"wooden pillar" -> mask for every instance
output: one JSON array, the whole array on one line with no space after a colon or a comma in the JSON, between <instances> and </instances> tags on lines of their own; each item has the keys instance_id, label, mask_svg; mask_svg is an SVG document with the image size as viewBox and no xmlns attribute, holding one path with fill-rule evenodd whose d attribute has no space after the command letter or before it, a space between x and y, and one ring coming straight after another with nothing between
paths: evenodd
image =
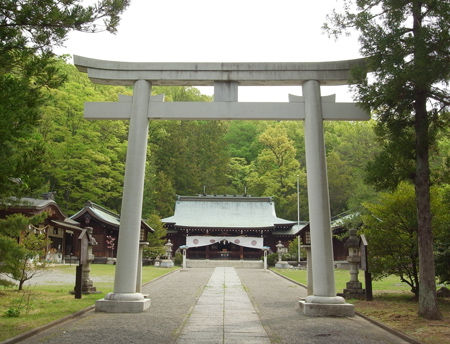
<instances>
[{"instance_id":1,"label":"wooden pillar","mask_svg":"<svg viewBox=\"0 0 450 344\"><path fill-rule=\"evenodd\" d=\"M242 246L240 246L240 259L243 260L244 258L244 247Z\"/></svg>"},{"instance_id":2,"label":"wooden pillar","mask_svg":"<svg viewBox=\"0 0 450 344\"><path fill-rule=\"evenodd\" d=\"M210 258L210 254L209 245L205 246L205 255L206 259L209 259Z\"/></svg>"}]
</instances>

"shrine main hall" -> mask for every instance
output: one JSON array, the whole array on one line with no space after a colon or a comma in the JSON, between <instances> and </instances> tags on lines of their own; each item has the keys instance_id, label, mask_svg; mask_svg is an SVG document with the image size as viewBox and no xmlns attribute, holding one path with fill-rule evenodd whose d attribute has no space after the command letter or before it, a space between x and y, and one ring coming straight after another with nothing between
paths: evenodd
<instances>
[{"instance_id":1,"label":"shrine main hall","mask_svg":"<svg viewBox=\"0 0 450 344\"><path fill-rule=\"evenodd\" d=\"M167 229L167 237L173 244L173 250L176 251L180 246L188 245L187 258L194 259L260 259L263 254L262 247L267 246L276 253L276 244L280 241L286 245L299 234L300 230L309 225L303 222L298 226L296 221L290 221L276 216L274 200L270 197L258 197L227 195L199 195L197 196L178 196L175 205L174 215L161 220Z\"/></svg>"}]
</instances>

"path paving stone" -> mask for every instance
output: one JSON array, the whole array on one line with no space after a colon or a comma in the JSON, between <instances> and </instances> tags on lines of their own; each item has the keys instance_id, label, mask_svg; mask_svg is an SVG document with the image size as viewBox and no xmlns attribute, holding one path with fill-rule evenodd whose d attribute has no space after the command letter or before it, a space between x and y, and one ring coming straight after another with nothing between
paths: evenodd
<instances>
[{"instance_id":1,"label":"path paving stone","mask_svg":"<svg viewBox=\"0 0 450 344\"><path fill-rule=\"evenodd\" d=\"M230 267L217 267L214 271L210 279L186 323L176 344L214 343L238 343L245 344L247 343L270 344L270 341L249 298L246 293L234 268Z\"/></svg>"}]
</instances>

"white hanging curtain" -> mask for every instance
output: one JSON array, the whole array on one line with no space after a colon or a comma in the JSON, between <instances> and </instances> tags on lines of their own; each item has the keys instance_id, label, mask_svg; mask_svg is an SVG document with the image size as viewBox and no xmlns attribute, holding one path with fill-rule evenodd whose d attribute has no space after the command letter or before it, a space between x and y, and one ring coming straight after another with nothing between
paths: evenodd
<instances>
[{"instance_id":1,"label":"white hanging curtain","mask_svg":"<svg viewBox=\"0 0 450 344\"><path fill-rule=\"evenodd\" d=\"M186 239L186 244L189 248L206 246L221 242L221 241L225 240L228 242L241 246L252 248L263 249L263 238L259 237L250 237L236 236L232 237L224 236L187 236Z\"/></svg>"}]
</instances>

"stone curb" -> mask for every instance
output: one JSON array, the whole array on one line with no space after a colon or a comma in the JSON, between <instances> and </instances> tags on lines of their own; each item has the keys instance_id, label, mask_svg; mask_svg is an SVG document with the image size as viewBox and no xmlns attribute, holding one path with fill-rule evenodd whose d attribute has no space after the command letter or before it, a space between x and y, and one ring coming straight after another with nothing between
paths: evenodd
<instances>
[{"instance_id":1,"label":"stone curb","mask_svg":"<svg viewBox=\"0 0 450 344\"><path fill-rule=\"evenodd\" d=\"M391 328L387 326L382 323L375 320L359 312L355 311L355 314L360 317L383 329L400 338L412 344L424 344L412 338L400 331ZM307 288L307 286L290 278L280 274L277 272L270 269L268 270L273 273L275 273L274 274L302 287Z\"/></svg>"},{"instance_id":2,"label":"stone curb","mask_svg":"<svg viewBox=\"0 0 450 344\"><path fill-rule=\"evenodd\" d=\"M35 328L31 330L0 342L0 344L12 344L17 343L25 339L42 332L50 328L63 323L72 319L79 317L84 314L95 309L95 304L87 307L81 310L51 322ZM143 287L158 280L171 274L180 271L180 269L176 269L158 277L144 284L143 283Z\"/></svg>"}]
</instances>

